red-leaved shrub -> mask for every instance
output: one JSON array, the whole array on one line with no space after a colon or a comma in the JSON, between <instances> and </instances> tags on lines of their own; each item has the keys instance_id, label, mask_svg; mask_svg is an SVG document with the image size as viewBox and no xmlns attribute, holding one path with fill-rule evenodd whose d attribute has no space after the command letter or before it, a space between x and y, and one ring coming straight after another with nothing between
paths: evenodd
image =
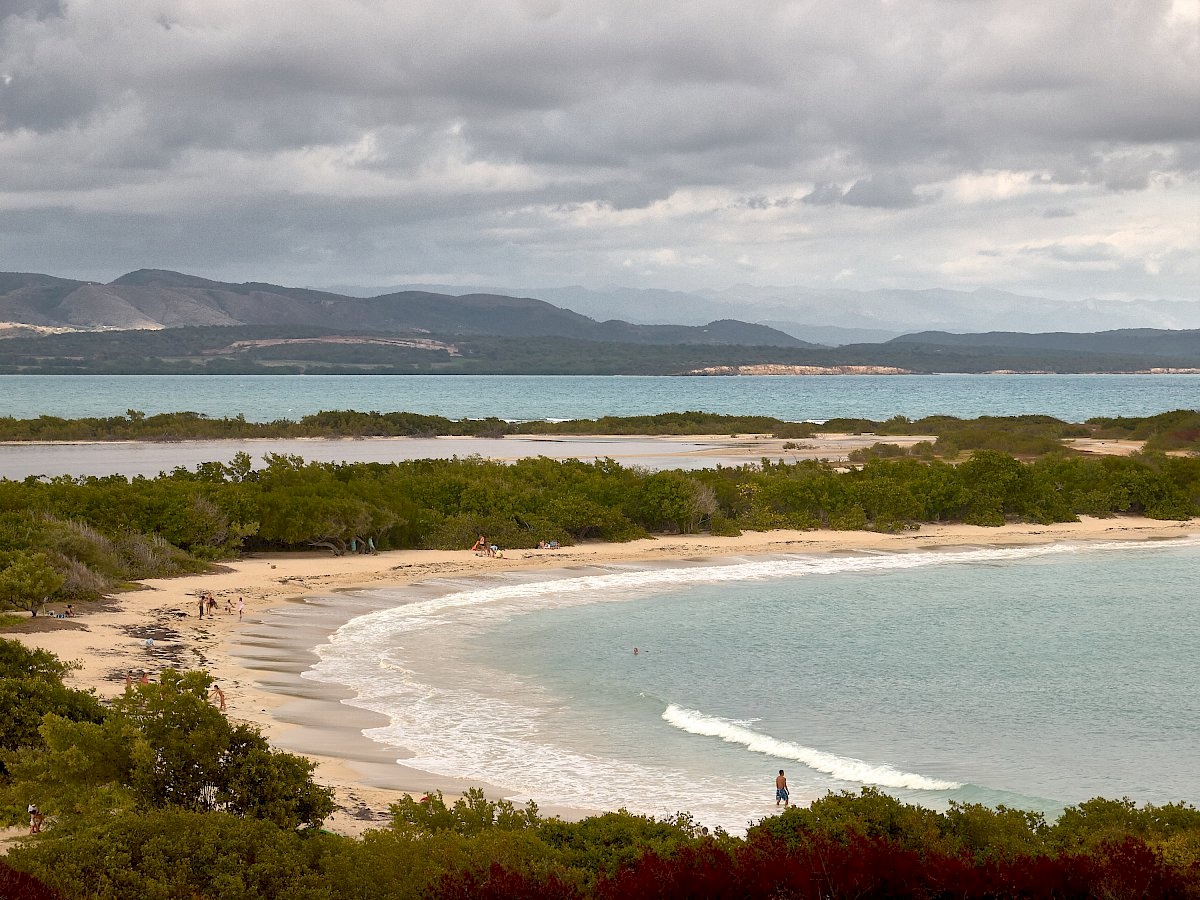
<instances>
[{"instance_id":1,"label":"red-leaved shrub","mask_svg":"<svg viewBox=\"0 0 1200 900\"><path fill-rule=\"evenodd\" d=\"M553 875L539 878L506 869L498 863L493 863L486 872L464 871L444 874L427 895L436 900L581 900L582 895L576 888Z\"/></svg>"},{"instance_id":2,"label":"red-leaved shrub","mask_svg":"<svg viewBox=\"0 0 1200 900\"><path fill-rule=\"evenodd\" d=\"M1133 837L1090 853L994 860L979 864L969 855L910 851L885 838L857 836L841 841L815 836L801 844L790 844L768 835L756 835L729 853L709 842L683 849L667 859L650 853L597 884L596 896L602 900L620 900L630 897L664 900L701 897L722 900L838 900L842 898L1054 898L1060 900L1095 898L1200 898L1198 879L1163 862L1147 844Z\"/></svg>"},{"instance_id":3,"label":"red-leaved shrub","mask_svg":"<svg viewBox=\"0 0 1200 900\"><path fill-rule=\"evenodd\" d=\"M7 900L61 900L60 894L39 880L28 874L13 868L0 859L0 898Z\"/></svg>"}]
</instances>

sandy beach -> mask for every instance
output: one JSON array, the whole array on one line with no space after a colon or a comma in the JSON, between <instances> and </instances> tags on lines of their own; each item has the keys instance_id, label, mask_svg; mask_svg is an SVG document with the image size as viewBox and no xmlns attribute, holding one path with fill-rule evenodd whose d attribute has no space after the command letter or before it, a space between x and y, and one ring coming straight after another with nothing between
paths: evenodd
<instances>
[{"instance_id":1,"label":"sandy beach","mask_svg":"<svg viewBox=\"0 0 1200 900\"><path fill-rule=\"evenodd\" d=\"M338 558L327 554L260 555L225 564L210 574L144 581L143 588L82 607L78 619L33 619L12 636L80 664L69 682L109 698L124 690L126 673L146 671L153 678L164 667L207 669L225 692L230 717L258 725L275 746L307 755L318 762L317 779L334 787L342 808L329 823L332 829L353 834L384 819L387 805L401 793L441 789L450 797L471 785L398 765L405 751L368 740L360 731L383 723L380 716L340 702L350 694L299 676L317 659L312 649L359 611L352 596L338 593L355 587L410 585L419 593L423 581L477 577L512 571L536 574L621 563L658 564L760 554L910 550L967 546L1006 546L1070 541L1159 540L1200 534L1200 520L1165 522L1129 516L1052 525L1012 525L996 528L957 525L929 526L897 534L821 531L773 531L726 538L705 535L665 536L622 544L588 544L551 551L509 550L503 558L480 557L469 551L396 551ZM197 618L197 596L210 591L220 603L218 613ZM226 599L235 604L244 597L245 616L225 610ZM495 797L505 794L502 785L480 785Z\"/></svg>"}]
</instances>

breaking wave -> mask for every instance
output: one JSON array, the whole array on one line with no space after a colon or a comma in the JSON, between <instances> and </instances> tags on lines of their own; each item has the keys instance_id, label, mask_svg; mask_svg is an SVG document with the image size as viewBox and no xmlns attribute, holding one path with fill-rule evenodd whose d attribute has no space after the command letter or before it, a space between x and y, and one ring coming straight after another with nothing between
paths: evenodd
<instances>
[{"instance_id":1,"label":"breaking wave","mask_svg":"<svg viewBox=\"0 0 1200 900\"><path fill-rule=\"evenodd\" d=\"M717 737L727 742L741 745L752 751L781 759L797 761L809 768L840 780L884 787L923 790L953 790L963 787L959 782L931 778L919 774L900 771L890 766L873 764L858 759L840 756L760 733L734 722L671 704L662 715L663 719L675 727L692 734Z\"/></svg>"}]
</instances>

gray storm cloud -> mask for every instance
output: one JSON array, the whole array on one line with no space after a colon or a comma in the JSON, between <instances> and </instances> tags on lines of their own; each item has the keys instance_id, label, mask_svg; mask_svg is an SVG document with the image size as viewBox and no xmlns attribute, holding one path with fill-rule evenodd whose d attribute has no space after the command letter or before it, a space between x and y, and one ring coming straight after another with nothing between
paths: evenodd
<instances>
[{"instance_id":1,"label":"gray storm cloud","mask_svg":"<svg viewBox=\"0 0 1200 900\"><path fill-rule=\"evenodd\" d=\"M1147 0L1134 4L827 0L734 3L537 0L419 3L408 0L123 0L0 0L0 267L104 278L147 264L209 275L313 283L437 280L533 284L613 282L683 288L753 281L766 284L833 283L859 287L988 285L1077 296L1112 294L1195 298L1200 271L1195 209L1200 201L1200 19L1194 2ZM1100 245L1120 280L1105 280L1085 250Z\"/></svg>"}]
</instances>

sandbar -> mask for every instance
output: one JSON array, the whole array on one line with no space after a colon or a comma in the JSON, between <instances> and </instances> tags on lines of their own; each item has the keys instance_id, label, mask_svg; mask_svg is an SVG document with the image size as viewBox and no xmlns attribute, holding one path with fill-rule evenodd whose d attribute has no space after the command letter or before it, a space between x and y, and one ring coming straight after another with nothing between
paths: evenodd
<instances>
[{"instance_id":1,"label":"sandbar","mask_svg":"<svg viewBox=\"0 0 1200 900\"><path fill-rule=\"evenodd\" d=\"M526 435L501 438L465 437L275 438L149 441L4 442L0 463L0 477L19 480L32 475L104 476L114 474L151 477L178 467L193 468L199 463L213 461L229 463L238 452L248 454L256 468L263 468L265 454L298 455L310 462L360 462L393 463L408 460L477 456L502 463L543 456L558 459L612 459L624 465L656 469L694 469L759 463L764 456L775 462L793 462L806 459L846 460L849 453L883 441L909 447L920 441L936 441L935 436L886 436L826 433L803 439L787 440L764 435L633 436L617 435Z\"/></svg>"}]
</instances>

